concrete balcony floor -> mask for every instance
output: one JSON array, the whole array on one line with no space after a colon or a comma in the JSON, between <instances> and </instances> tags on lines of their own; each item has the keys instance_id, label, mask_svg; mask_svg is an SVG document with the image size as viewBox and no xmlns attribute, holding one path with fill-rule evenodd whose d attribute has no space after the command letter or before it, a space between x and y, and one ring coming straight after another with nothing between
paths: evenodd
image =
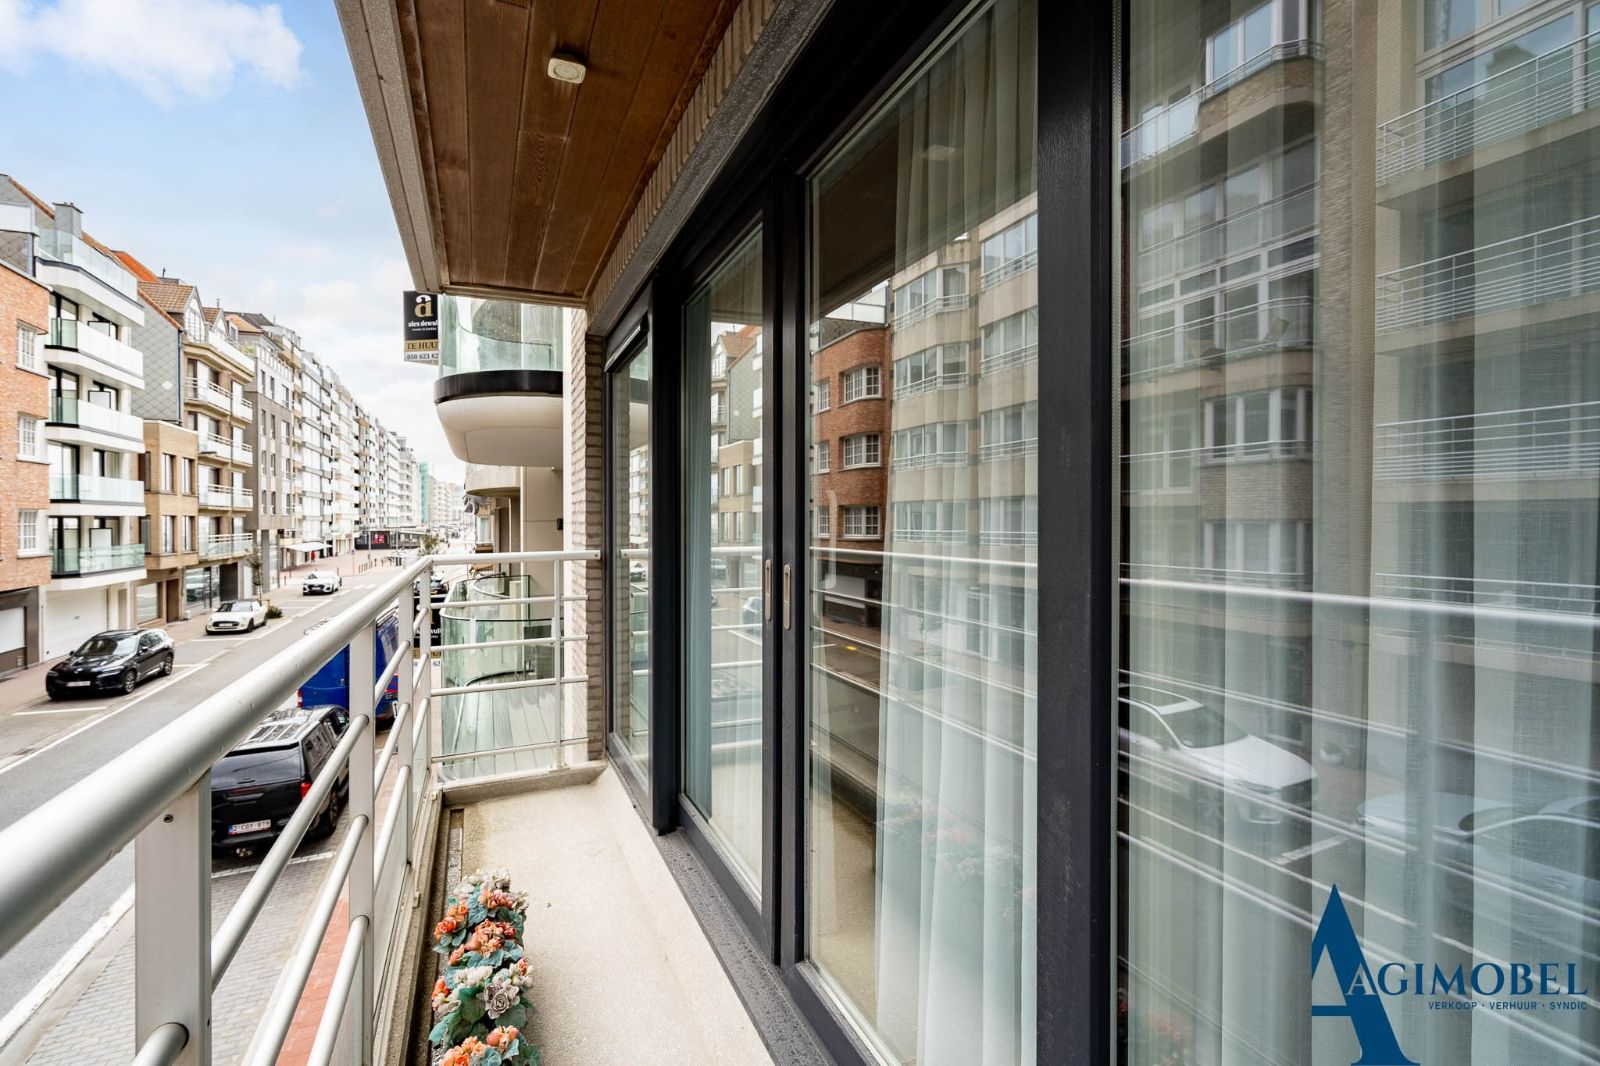
<instances>
[{"instance_id":1,"label":"concrete balcony floor","mask_svg":"<svg viewBox=\"0 0 1600 1066\"><path fill-rule=\"evenodd\" d=\"M460 834L450 833L449 847L459 840L459 870L502 869L510 875L513 888L529 895L525 950L537 976L530 1033L546 1066L586 1063L680 1063L755 1066L773 1061L614 769L606 765L591 781L473 802L461 807ZM430 984L434 970L431 961L424 971Z\"/></svg>"}]
</instances>

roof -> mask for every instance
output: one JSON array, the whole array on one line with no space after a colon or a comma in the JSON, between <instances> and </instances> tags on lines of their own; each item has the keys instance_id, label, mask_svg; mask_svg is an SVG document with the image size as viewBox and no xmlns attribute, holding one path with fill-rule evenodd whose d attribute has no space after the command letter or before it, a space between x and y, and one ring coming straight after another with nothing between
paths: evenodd
<instances>
[{"instance_id":1,"label":"roof","mask_svg":"<svg viewBox=\"0 0 1600 1066\"><path fill-rule=\"evenodd\" d=\"M729 331L720 335L718 339L729 356L730 361L736 361L746 355L756 346L757 338L742 331Z\"/></svg>"},{"instance_id":2,"label":"roof","mask_svg":"<svg viewBox=\"0 0 1600 1066\"><path fill-rule=\"evenodd\" d=\"M52 219L56 216L53 207L42 200L16 179L8 175L4 175L18 191L32 202L35 207Z\"/></svg>"},{"instance_id":3,"label":"roof","mask_svg":"<svg viewBox=\"0 0 1600 1066\"><path fill-rule=\"evenodd\" d=\"M181 316L186 312L189 302L195 291L195 286L183 284L180 280L162 277L153 281L141 282L139 287L142 294L152 303L161 309Z\"/></svg>"},{"instance_id":4,"label":"roof","mask_svg":"<svg viewBox=\"0 0 1600 1066\"><path fill-rule=\"evenodd\" d=\"M129 251L117 251L113 253L138 280L144 282L154 282L158 280L158 276Z\"/></svg>"},{"instance_id":5,"label":"roof","mask_svg":"<svg viewBox=\"0 0 1600 1066\"><path fill-rule=\"evenodd\" d=\"M221 307L208 307L202 306L201 310L205 320L208 325L215 324L221 311Z\"/></svg>"}]
</instances>

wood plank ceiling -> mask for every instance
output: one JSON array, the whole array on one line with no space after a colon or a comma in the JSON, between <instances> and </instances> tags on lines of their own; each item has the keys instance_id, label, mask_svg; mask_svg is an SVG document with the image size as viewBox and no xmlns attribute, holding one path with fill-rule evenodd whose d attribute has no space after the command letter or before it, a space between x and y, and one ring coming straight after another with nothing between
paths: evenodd
<instances>
[{"instance_id":1,"label":"wood plank ceiling","mask_svg":"<svg viewBox=\"0 0 1600 1066\"><path fill-rule=\"evenodd\" d=\"M641 194L738 3L732 0L396 0L440 278L447 291L571 303L583 302ZM559 82L547 75L547 63L555 53L574 55L589 67L582 85Z\"/></svg>"}]
</instances>

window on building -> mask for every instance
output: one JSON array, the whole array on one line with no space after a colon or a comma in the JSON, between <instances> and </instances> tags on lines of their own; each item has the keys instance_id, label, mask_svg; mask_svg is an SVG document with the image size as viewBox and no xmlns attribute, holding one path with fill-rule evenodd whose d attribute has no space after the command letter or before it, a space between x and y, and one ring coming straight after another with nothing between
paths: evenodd
<instances>
[{"instance_id":1,"label":"window on building","mask_svg":"<svg viewBox=\"0 0 1600 1066\"><path fill-rule=\"evenodd\" d=\"M968 381L969 343L961 342L940 345L921 350L896 360L892 366L894 395L898 398L912 396L928 390L963 387Z\"/></svg>"},{"instance_id":2,"label":"window on building","mask_svg":"<svg viewBox=\"0 0 1600 1066\"><path fill-rule=\"evenodd\" d=\"M967 503L962 500L926 500L898 501L893 505L892 515L893 521L891 533L895 541L960 543L967 540Z\"/></svg>"},{"instance_id":3,"label":"window on building","mask_svg":"<svg viewBox=\"0 0 1600 1066\"><path fill-rule=\"evenodd\" d=\"M892 438L893 466L896 470L939 465L964 465L970 459L968 423L960 420L916 426L896 431Z\"/></svg>"},{"instance_id":4,"label":"window on building","mask_svg":"<svg viewBox=\"0 0 1600 1066\"><path fill-rule=\"evenodd\" d=\"M1031 268L1037 260L1037 215L1031 213L1028 217L1009 226L1004 230L984 240L981 247L982 284L986 286L995 284Z\"/></svg>"},{"instance_id":5,"label":"window on building","mask_svg":"<svg viewBox=\"0 0 1600 1066\"><path fill-rule=\"evenodd\" d=\"M17 365L25 369L34 370L41 370L37 344L37 335L31 327L19 324L16 331L17 349Z\"/></svg>"},{"instance_id":6,"label":"window on building","mask_svg":"<svg viewBox=\"0 0 1600 1066\"><path fill-rule=\"evenodd\" d=\"M982 341L982 368L987 372L1023 363L1036 358L1038 341L1037 308L1030 307L984 327Z\"/></svg>"},{"instance_id":7,"label":"window on building","mask_svg":"<svg viewBox=\"0 0 1600 1066\"><path fill-rule=\"evenodd\" d=\"M1311 436L1310 389L1284 387L1242 393L1210 400L1206 403L1205 442L1211 457L1217 459L1258 458L1302 453Z\"/></svg>"},{"instance_id":8,"label":"window on building","mask_svg":"<svg viewBox=\"0 0 1600 1066\"><path fill-rule=\"evenodd\" d=\"M841 508L842 528L842 535L847 538L856 539L875 539L881 536L880 508L876 505L846 505Z\"/></svg>"},{"instance_id":9,"label":"window on building","mask_svg":"<svg viewBox=\"0 0 1600 1066\"><path fill-rule=\"evenodd\" d=\"M34 509L18 510L18 554L36 554L42 552L42 541L40 532L42 511Z\"/></svg>"},{"instance_id":10,"label":"window on building","mask_svg":"<svg viewBox=\"0 0 1600 1066\"><path fill-rule=\"evenodd\" d=\"M983 412L981 416L981 458L987 460L1034 453L1037 449L1038 425L1038 410L1036 401Z\"/></svg>"},{"instance_id":11,"label":"window on building","mask_svg":"<svg viewBox=\"0 0 1600 1066\"><path fill-rule=\"evenodd\" d=\"M27 415L18 415L18 434L17 453L20 458L42 459L42 447L38 418Z\"/></svg>"},{"instance_id":12,"label":"window on building","mask_svg":"<svg viewBox=\"0 0 1600 1066\"><path fill-rule=\"evenodd\" d=\"M165 493L172 493L176 479L177 456L169 453L163 453L161 457L161 468L160 473L161 483L160 492Z\"/></svg>"},{"instance_id":13,"label":"window on building","mask_svg":"<svg viewBox=\"0 0 1600 1066\"><path fill-rule=\"evenodd\" d=\"M831 512L825 504L816 506L814 513L815 517L815 536L820 539L828 539L831 535Z\"/></svg>"},{"instance_id":14,"label":"window on building","mask_svg":"<svg viewBox=\"0 0 1600 1066\"><path fill-rule=\"evenodd\" d=\"M868 365L849 370L842 375L843 395L844 403L881 396L881 368L875 365Z\"/></svg>"},{"instance_id":15,"label":"window on building","mask_svg":"<svg viewBox=\"0 0 1600 1066\"><path fill-rule=\"evenodd\" d=\"M843 467L847 469L880 465L881 438L878 433L850 435L842 439Z\"/></svg>"},{"instance_id":16,"label":"window on building","mask_svg":"<svg viewBox=\"0 0 1600 1066\"><path fill-rule=\"evenodd\" d=\"M813 473L828 473L831 468L831 446L829 441L821 441L813 444Z\"/></svg>"},{"instance_id":17,"label":"window on building","mask_svg":"<svg viewBox=\"0 0 1600 1066\"><path fill-rule=\"evenodd\" d=\"M818 413L828 411L830 404L831 380L822 380L815 383L814 390L814 411Z\"/></svg>"},{"instance_id":18,"label":"window on building","mask_svg":"<svg viewBox=\"0 0 1600 1066\"><path fill-rule=\"evenodd\" d=\"M196 518L192 516L184 516L182 528L182 551L187 552L195 550Z\"/></svg>"},{"instance_id":19,"label":"window on building","mask_svg":"<svg viewBox=\"0 0 1600 1066\"><path fill-rule=\"evenodd\" d=\"M1034 546L1037 542L1037 497L1008 496L1004 497L986 497L980 501L980 544L987 546Z\"/></svg>"}]
</instances>

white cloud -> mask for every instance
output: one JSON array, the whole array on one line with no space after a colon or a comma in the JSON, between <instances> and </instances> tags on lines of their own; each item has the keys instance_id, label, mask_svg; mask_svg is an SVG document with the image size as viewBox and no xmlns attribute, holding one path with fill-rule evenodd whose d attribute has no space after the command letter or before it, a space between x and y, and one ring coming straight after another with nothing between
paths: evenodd
<instances>
[{"instance_id":1,"label":"white cloud","mask_svg":"<svg viewBox=\"0 0 1600 1066\"><path fill-rule=\"evenodd\" d=\"M36 3L31 0L0 0L0 66L19 69L46 53L81 69L123 78L159 104L168 105L180 97L202 98L218 95L230 86L237 72L244 71L278 87L292 87L300 81L302 43L286 25L278 4L255 5L237 0L57 0L53 3Z\"/></svg>"}]
</instances>

